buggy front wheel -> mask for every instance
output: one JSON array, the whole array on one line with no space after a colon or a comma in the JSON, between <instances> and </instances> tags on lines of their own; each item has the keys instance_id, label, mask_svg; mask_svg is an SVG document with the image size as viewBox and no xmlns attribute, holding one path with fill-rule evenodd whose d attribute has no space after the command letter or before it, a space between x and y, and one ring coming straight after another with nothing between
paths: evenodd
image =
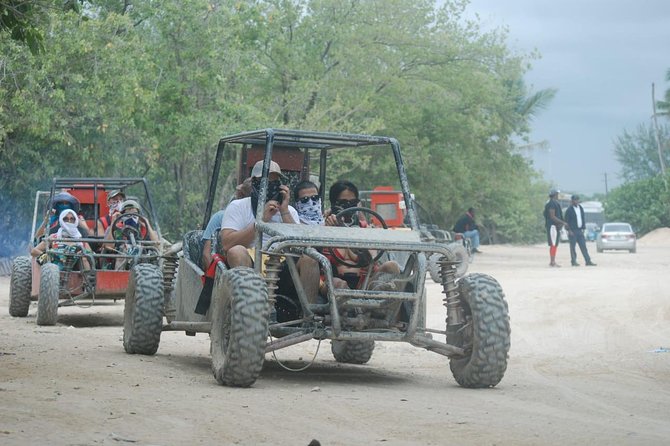
<instances>
[{"instance_id":1,"label":"buggy front wheel","mask_svg":"<svg viewBox=\"0 0 670 446\"><path fill-rule=\"evenodd\" d=\"M465 276L458 281L461 304L465 318L465 324L460 327L447 327L447 343L465 349L465 355L450 358L450 368L455 379L462 387L475 388L493 387L501 381L506 370L508 354L510 347L510 326L507 303L502 289L496 280L488 275L476 273Z\"/></svg>"},{"instance_id":2,"label":"buggy front wheel","mask_svg":"<svg viewBox=\"0 0 670 446\"><path fill-rule=\"evenodd\" d=\"M29 257L25 256L14 258L12 265L10 284L10 297L9 314L14 317L26 317L29 311L32 273L31 272L31 261Z\"/></svg>"},{"instance_id":3,"label":"buggy front wheel","mask_svg":"<svg viewBox=\"0 0 670 446\"><path fill-rule=\"evenodd\" d=\"M60 269L55 263L46 263L41 266L40 275L40 285L38 297L37 313L36 324L42 326L51 325L55 325L57 321L57 314L60 286Z\"/></svg>"},{"instance_id":4,"label":"buggy front wheel","mask_svg":"<svg viewBox=\"0 0 670 446\"><path fill-rule=\"evenodd\" d=\"M261 371L264 360L266 343L268 334L269 308L266 284L262 277L251 268L239 267L222 272L218 270L213 293L212 326L210 335L211 340L212 367L214 376L219 383L227 386L248 387L254 383Z\"/></svg>"},{"instance_id":5,"label":"buggy front wheel","mask_svg":"<svg viewBox=\"0 0 670 446\"><path fill-rule=\"evenodd\" d=\"M157 266L150 264L136 264L131 271L124 304L124 319L123 342L124 348L127 353L149 355L155 354L159 346L162 328L164 299L163 294L163 275Z\"/></svg>"}]
</instances>

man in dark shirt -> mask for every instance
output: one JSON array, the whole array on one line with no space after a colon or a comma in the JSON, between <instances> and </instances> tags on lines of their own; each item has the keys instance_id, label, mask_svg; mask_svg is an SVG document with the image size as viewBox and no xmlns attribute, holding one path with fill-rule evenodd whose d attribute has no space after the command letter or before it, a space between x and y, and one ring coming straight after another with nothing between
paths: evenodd
<instances>
[{"instance_id":1,"label":"man in dark shirt","mask_svg":"<svg viewBox=\"0 0 670 446\"><path fill-rule=\"evenodd\" d=\"M482 252L478 249L480 242L478 227L474 219L474 214L475 210L471 207L456 223L454 226L453 231L457 233L462 233L464 237L470 239L472 247L474 253L480 253Z\"/></svg>"},{"instance_id":2,"label":"man in dark shirt","mask_svg":"<svg viewBox=\"0 0 670 446\"><path fill-rule=\"evenodd\" d=\"M570 246L571 263L573 267L578 266L576 250L574 245L578 244L585 260L587 266L596 266L596 264L592 262L586 246L584 235L585 223L585 215L583 207L579 204L580 198L578 195L572 195L571 200L571 205L566 209L565 216L568 231Z\"/></svg>"},{"instance_id":3,"label":"man in dark shirt","mask_svg":"<svg viewBox=\"0 0 670 446\"><path fill-rule=\"evenodd\" d=\"M549 199L545 206L544 211L545 223L547 234L547 239L549 247L550 257L550 267L560 267L560 265L556 263L555 259L560 238L560 230L566 223L563 219L562 210L558 198L559 191L556 189L551 189L549 193Z\"/></svg>"}]
</instances>

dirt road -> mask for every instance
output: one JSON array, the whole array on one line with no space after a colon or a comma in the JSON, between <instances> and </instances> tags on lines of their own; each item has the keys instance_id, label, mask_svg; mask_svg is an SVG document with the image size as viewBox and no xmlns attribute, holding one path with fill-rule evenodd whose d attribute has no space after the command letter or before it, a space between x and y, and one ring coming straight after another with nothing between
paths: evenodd
<instances>
[{"instance_id":1,"label":"dirt road","mask_svg":"<svg viewBox=\"0 0 670 446\"><path fill-rule=\"evenodd\" d=\"M549 268L547 247L485 246L485 253L476 258L469 271L488 273L501 282L509 303L512 326L512 345L507 373L497 388L481 390L460 389L452 377L445 357L403 344L379 343L367 366L340 365L332 359L329 342L302 344L267 356L262 375L251 389L234 389L217 385L210 371L208 335L186 336L182 333L163 333L158 353L151 357L125 354L121 343L123 302L87 308L60 308L58 326L36 327L34 303L27 319L8 316L9 278L0 277L0 445L163 445L220 444L305 446L314 438L324 445L520 445L611 444L657 445L670 443L670 320L670 237L667 230L640 242L637 255L620 252L596 254L594 244L589 244L597 268L570 268L566 244L558 250L562 268ZM444 313L439 286L429 281L429 322L438 329L443 327ZM319 349L312 367L298 373L285 370L279 363L295 368L305 366Z\"/></svg>"}]
</instances>

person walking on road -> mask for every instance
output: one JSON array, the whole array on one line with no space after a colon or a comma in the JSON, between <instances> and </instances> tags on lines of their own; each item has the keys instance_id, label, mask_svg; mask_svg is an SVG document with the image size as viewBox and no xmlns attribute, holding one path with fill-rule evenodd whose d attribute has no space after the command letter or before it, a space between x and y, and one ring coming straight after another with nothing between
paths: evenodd
<instances>
[{"instance_id":1,"label":"person walking on road","mask_svg":"<svg viewBox=\"0 0 670 446\"><path fill-rule=\"evenodd\" d=\"M545 223L547 234L547 239L549 247L550 259L549 267L561 267L555 260L558 246L560 239L560 229L567 224L563 219L562 209L558 200L558 195L560 191L556 189L551 189L549 193L549 199L545 205L544 210Z\"/></svg>"},{"instance_id":2,"label":"person walking on road","mask_svg":"<svg viewBox=\"0 0 670 446\"><path fill-rule=\"evenodd\" d=\"M576 244L578 244L585 261L586 266L597 266L592 262L586 246L584 234L585 224L585 216L583 207L579 203L581 198L577 195L571 195L571 205L566 209L565 218L567 225L570 246L571 264L573 267L580 266L577 261Z\"/></svg>"}]
</instances>

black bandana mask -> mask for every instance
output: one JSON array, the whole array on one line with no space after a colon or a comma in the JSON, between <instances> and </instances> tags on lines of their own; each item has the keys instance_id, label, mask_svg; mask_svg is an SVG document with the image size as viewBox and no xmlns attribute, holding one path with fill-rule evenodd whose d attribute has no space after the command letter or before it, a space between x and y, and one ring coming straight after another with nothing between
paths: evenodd
<instances>
[{"instance_id":1,"label":"black bandana mask","mask_svg":"<svg viewBox=\"0 0 670 446\"><path fill-rule=\"evenodd\" d=\"M280 180L276 180L272 181L269 181L267 191L266 198L266 202L270 200L275 200L281 204L283 198L280 187L282 184ZM259 198L261 178L253 178L252 181L251 200L252 208L254 216L256 215Z\"/></svg>"},{"instance_id":2,"label":"black bandana mask","mask_svg":"<svg viewBox=\"0 0 670 446\"><path fill-rule=\"evenodd\" d=\"M349 200L341 199L331 201L331 206L332 214L336 215L346 209L357 207L360 202L358 198ZM358 222L358 218L353 217L358 213L352 212L342 217L342 219L347 225Z\"/></svg>"}]
</instances>

